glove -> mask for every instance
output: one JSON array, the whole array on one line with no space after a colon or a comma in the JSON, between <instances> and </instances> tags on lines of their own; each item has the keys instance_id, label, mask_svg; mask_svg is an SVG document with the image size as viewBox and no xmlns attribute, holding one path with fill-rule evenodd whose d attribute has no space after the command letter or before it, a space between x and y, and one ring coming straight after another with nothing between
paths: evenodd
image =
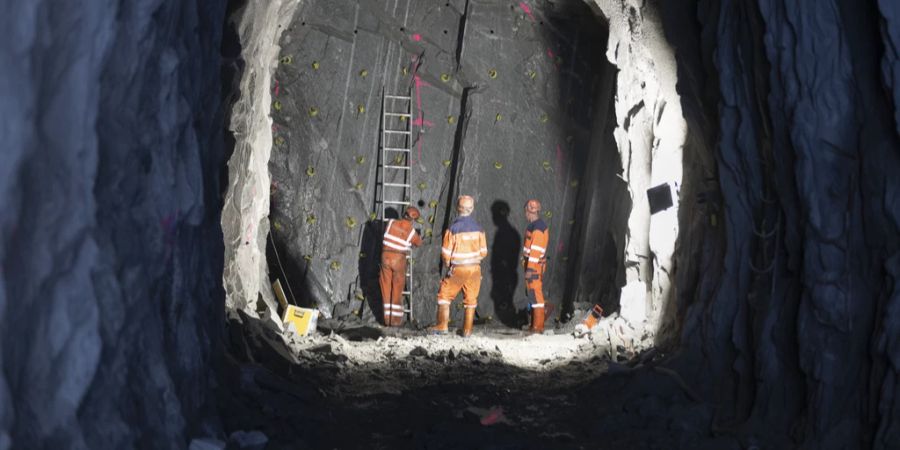
<instances>
[{"instance_id":1,"label":"glove","mask_svg":"<svg viewBox=\"0 0 900 450\"><path fill-rule=\"evenodd\" d=\"M583 336L587 334L589 330L584 324L577 324L575 328L574 333L576 337L579 337Z\"/></svg>"}]
</instances>

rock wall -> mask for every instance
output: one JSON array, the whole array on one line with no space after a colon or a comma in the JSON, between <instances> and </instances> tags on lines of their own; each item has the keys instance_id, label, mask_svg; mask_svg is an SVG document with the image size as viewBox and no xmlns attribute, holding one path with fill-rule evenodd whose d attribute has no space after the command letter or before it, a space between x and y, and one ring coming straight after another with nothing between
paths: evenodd
<instances>
[{"instance_id":1,"label":"rock wall","mask_svg":"<svg viewBox=\"0 0 900 450\"><path fill-rule=\"evenodd\" d=\"M679 250L678 297L683 349L677 362L709 400L722 405L713 420L713 429L781 438L776 446L801 446L805 448L893 448L898 446L897 349L891 344L900 336L896 325L898 257L898 165L900 161L897 115L896 51L897 7L892 3L842 1L796 2L765 0L757 2L662 1L659 6L667 37L677 51L679 82L691 149L698 158L716 158L716 184L703 179L694 218L688 216L690 243Z\"/></svg>"},{"instance_id":2,"label":"rock wall","mask_svg":"<svg viewBox=\"0 0 900 450\"><path fill-rule=\"evenodd\" d=\"M0 94L3 123L0 138L0 302L0 448L81 448L182 447L206 425L199 420L208 416L211 368L222 331L222 238L219 225L219 168L225 163L221 137L219 54L225 1L193 2L155 0L79 3L35 0L2 2L0 22L7 35L0 49L3 71Z\"/></svg>"},{"instance_id":3,"label":"rock wall","mask_svg":"<svg viewBox=\"0 0 900 450\"><path fill-rule=\"evenodd\" d=\"M614 74L603 56L607 36L604 23L581 1L504 3L458 0L397 2L304 1L281 39L280 63L271 86L274 145L269 166L272 176L271 212L274 248L270 248L270 272L289 281L298 302L317 305L326 315L358 312L365 297L373 308L363 314L369 318L381 316L376 277L381 237L376 187L380 175L378 150L382 86L389 93L412 94L414 106L411 172L408 180L385 180L410 183L410 198L424 212L420 228L427 245L414 253L414 314L427 324L433 320L439 279L440 235L449 224L456 195L467 193L477 197L476 217L488 233L490 255L485 264L478 314L514 326L525 296L518 265L524 222L522 206L529 197L540 198L551 230L551 250L545 284L550 303L618 301L616 275L621 256L599 268L577 254L582 247L604 248L611 237L623 244L628 204L623 186L612 183L594 184L594 173L585 169L591 154L606 154L610 161L592 160L593 167L604 169L612 179L621 169L616 153L603 150L611 144L610 107ZM623 206L613 218L591 207L589 190L607 193ZM592 279L605 278L603 293L590 282L568 292L565 287L588 272Z\"/></svg>"},{"instance_id":4,"label":"rock wall","mask_svg":"<svg viewBox=\"0 0 900 450\"><path fill-rule=\"evenodd\" d=\"M673 256L679 235L679 211L686 206L681 190L684 177L689 185L697 177L683 153L688 131L682 112L680 96L676 91L677 71L675 56L664 35L661 21L655 6L642 0L595 0L596 8L609 22L610 31L605 57L618 69L615 87L615 126L614 135L622 167L620 178L626 186L632 204L628 211L626 240L616 250L624 252L624 281L620 314L637 335L652 336L671 329L674 316L674 289L672 277L675 271ZM663 184L668 184L673 198L673 207L652 214L647 189Z\"/></svg>"},{"instance_id":5,"label":"rock wall","mask_svg":"<svg viewBox=\"0 0 900 450\"><path fill-rule=\"evenodd\" d=\"M274 0L263 3L239 2L228 18L235 30L238 47L234 70L236 98L231 99L232 105L229 128L234 138L234 151L228 162L228 184L222 216L222 227L225 240L225 259L224 282L226 294L226 304L229 309L241 309L256 317L258 311L275 311L276 305L268 280L268 266L264 255L269 232L269 192L271 183L268 168L272 145L272 119L268 113L271 100L270 89L272 74L278 62L280 36L292 17L299 1ZM263 304L256 304L259 298L264 300Z\"/></svg>"}]
</instances>

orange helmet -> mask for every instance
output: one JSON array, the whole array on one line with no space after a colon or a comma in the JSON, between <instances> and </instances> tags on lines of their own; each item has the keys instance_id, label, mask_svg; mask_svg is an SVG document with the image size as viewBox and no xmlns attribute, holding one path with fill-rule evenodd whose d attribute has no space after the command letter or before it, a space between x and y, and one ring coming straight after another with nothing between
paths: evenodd
<instances>
[{"instance_id":1,"label":"orange helmet","mask_svg":"<svg viewBox=\"0 0 900 450\"><path fill-rule=\"evenodd\" d=\"M541 205L539 201L535 199L531 199L526 202L525 209L527 213L532 213L536 214L540 212L541 210Z\"/></svg>"},{"instance_id":2,"label":"orange helmet","mask_svg":"<svg viewBox=\"0 0 900 450\"><path fill-rule=\"evenodd\" d=\"M418 219L420 217L420 213L418 209L416 207L410 206L406 208L405 215L411 219L414 220Z\"/></svg>"}]
</instances>

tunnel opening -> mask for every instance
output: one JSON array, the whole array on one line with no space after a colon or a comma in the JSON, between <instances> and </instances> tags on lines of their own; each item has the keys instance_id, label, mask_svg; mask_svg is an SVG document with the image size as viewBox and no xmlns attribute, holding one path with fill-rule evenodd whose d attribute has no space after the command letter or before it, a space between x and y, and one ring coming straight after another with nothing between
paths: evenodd
<instances>
[{"instance_id":1,"label":"tunnel opening","mask_svg":"<svg viewBox=\"0 0 900 450\"><path fill-rule=\"evenodd\" d=\"M269 419L279 412L259 412L259 403L315 399L338 415L354 419L367 410L376 414L394 410L407 424L402 432L381 432L379 420L359 424L359 434L375 433L378 446L408 438L409 429L447 420L445 412L435 412L422 399L452 409L457 417L483 418L503 411L492 403L520 411L518 419L535 420L559 428L562 437L545 435L538 440L550 446L580 434L574 397L586 391L598 396L594 382L612 363L640 364L663 354L646 352L655 343L644 314L650 307L653 275L626 249L635 234L647 233L648 217L634 228L634 199L647 208L645 190L653 180L625 166L623 147L630 163L640 159L649 173L650 151L622 131L641 134L658 124L663 111L642 99L622 113L620 71L612 62L607 15L590 2L358 2L311 1L271 6L283 31L266 38L280 43L265 56L275 62L256 74L256 107L270 113L271 120L251 127L260 135L247 140L269 142L267 152L248 157L257 178L245 197L259 200L236 210L243 221L243 246L261 249L247 260L259 276L259 293L249 290L244 301L231 300L230 345L237 359L267 368L232 367L230 382L249 376L257 384L275 383L269 369L284 381L275 391L289 390L295 399L271 400L259 391L238 390L225 395L226 428ZM453 218L457 195L472 195L476 198L475 218L486 230L488 245L474 336L468 340L423 336L423 328L434 323L440 268L441 235ZM406 183L409 201L424 211L416 227L425 244L414 251L413 312L403 328L383 328L378 275L383 232L379 203L381 182ZM537 198L543 205L541 216L551 230L544 290L551 312L544 337L522 335L520 327L528 323L527 302L521 265L526 199ZM380 153L385 95L410 95L412 105L410 152L396 163L409 164L409 173L385 177ZM305 337L283 332L279 318L283 310L273 298L269 283L281 282L290 303L319 310L318 335ZM608 315L586 340L573 340L570 334L595 304ZM619 314L623 288L628 281L646 288L627 300L640 305L629 318ZM312 416L302 418L321 425L322 431L309 437L316 442L334 442L335 429ZM473 429L450 447L476 442L483 433ZM451 328L462 323L462 304L452 309ZM459 399L460 383L471 383L475 393ZM265 12L243 10L253 24ZM259 87L265 71L272 75L265 92ZM507 442L532 445L511 434ZM522 408L541 410L525 418ZM388 207L392 218L401 212Z\"/></svg>"}]
</instances>

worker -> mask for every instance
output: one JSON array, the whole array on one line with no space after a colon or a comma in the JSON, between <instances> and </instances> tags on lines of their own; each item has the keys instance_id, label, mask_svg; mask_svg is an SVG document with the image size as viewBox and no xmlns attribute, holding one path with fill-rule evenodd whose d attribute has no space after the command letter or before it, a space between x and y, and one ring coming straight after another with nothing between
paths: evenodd
<instances>
[{"instance_id":1,"label":"worker","mask_svg":"<svg viewBox=\"0 0 900 450\"><path fill-rule=\"evenodd\" d=\"M471 336L482 276L480 264L482 259L487 256L486 236L482 228L471 216L474 209L474 200L471 196L463 195L458 198L457 203L458 216L444 233L443 238L441 258L444 266L450 270L441 281L437 299L438 310L436 324L431 330L437 334L445 334L448 330L451 303L462 289L464 300L465 313L462 333L463 337Z\"/></svg>"},{"instance_id":2,"label":"worker","mask_svg":"<svg viewBox=\"0 0 900 450\"><path fill-rule=\"evenodd\" d=\"M532 313L530 331L536 333L544 332L545 310L545 301L542 290L542 281L546 265L546 252L549 242L549 230L544 221L540 218L541 206L540 202L533 198L525 203L525 216L528 223L526 230L523 251L522 264L525 271L525 285L530 307Z\"/></svg>"},{"instance_id":3,"label":"worker","mask_svg":"<svg viewBox=\"0 0 900 450\"><path fill-rule=\"evenodd\" d=\"M402 298L405 285L407 259L412 247L418 247L423 242L413 227L413 221L420 217L420 213L417 208L410 206L405 211L402 219L388 219L383 238L383 242L380 273L380 286L382 294L384 322L385 326L401 326L404 314L404 307L402 303Z\"/></svg>"}]
</instances>

